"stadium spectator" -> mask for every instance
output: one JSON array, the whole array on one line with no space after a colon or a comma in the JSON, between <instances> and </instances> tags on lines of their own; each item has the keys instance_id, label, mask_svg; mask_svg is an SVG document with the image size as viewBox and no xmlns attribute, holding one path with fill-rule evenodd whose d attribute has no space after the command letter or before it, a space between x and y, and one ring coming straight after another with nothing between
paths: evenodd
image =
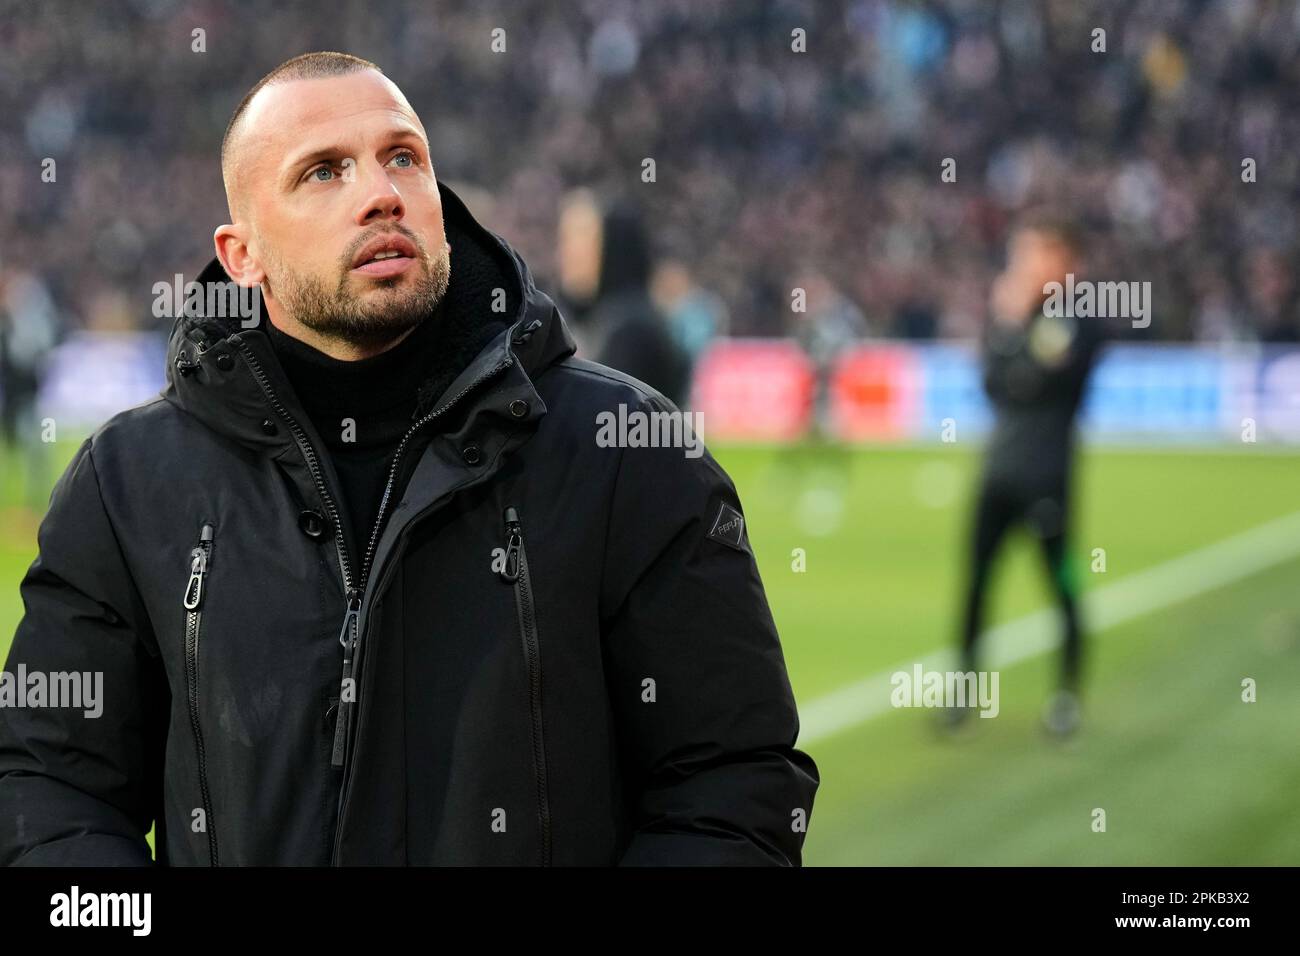
<instances>
[{"instance_id":1,"label":"stadium spectator","mask_svg":"<svg viewBox=\"0 0 1300 956\"><path fill-rule=\"evenodd\" d=\"M674 337L666 319L650 295L652 255L644 221L638 210L626 204L616 204L606 211L602 221L599 278L597 295L589 319L596 339L595 359L601 363L625 372L655 388L681 409L686 406L689 392L690 358Z\"/></svg>"}]
</instances>

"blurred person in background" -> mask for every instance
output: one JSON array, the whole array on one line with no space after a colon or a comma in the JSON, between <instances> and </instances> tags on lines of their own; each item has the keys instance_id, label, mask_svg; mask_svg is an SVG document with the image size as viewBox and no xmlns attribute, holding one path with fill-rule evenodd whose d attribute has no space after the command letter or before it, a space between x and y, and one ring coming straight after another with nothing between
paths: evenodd
<instances>
[{"instance_id":1,"label":"blurred person in background","mask_svg":"<svg viewBox=\"0 0 1300 956\"><path fill-rule=\"evenodd\" d=\"M595 343L595 361L626 373L656 389L681 409L689 399L690 379L690 357L677 343L664 316L649 293L652 261L649 239L641 213L630 204L614 203L607 209L601 221L600 238L599 280L596 300L589 316Z\"/></svg>"},{"instance_id":2,"label":"blurred person in background","mask_svg":"<svg viewBox=\"0 0 1300 956\"><path fill-rule=\"evenodd\" d=\"M692 367L715 338L726 334L728 322L726 306L721 297L697 284L689 267L679 259L669 258L660 261L655 268L651 286L653 298L665 316L674 339L688 357Z\"/></svg>"},{"instance_id":3,"label":"blurred person in background","mask_svg":"<svg viewBox=\"0 0 1300 956\"><path fill-rule=\"evenodd\" d=\"M1260 341L1268 343L1292 343L1300 341L1300 323L1297 319L1297 300L1293 266L1283 253L1275 248L1264 247L1250 250L1246 258L1245 305L1249 326L1255 329Z\"/></svg>"},{"instance_id":4,"label":"blurred person in background","mask_svg":"<svg viewBox=\"0 0 1300 956\"><path fill-rule=\"evenodd\" d=\"M18 470L7 464L21 458L25 468L24 502L34 515L44 508L44 495L49 486L50 450L37 417L37 398L47 357L59 340L60 328L53 301L43 281L31 272L0 268L0 441L4 442L0 453L6 461L5 475L16 475Z\"/></svg>"},{"instance_id":5,"label":"blurred person in background","mask_svg":"<svg viewBox=\"0 0 1300 956\"><path fill-rule=\"evenodd\" d=\"M571 323L579 354L589 356L595 352L590 317L598 295L601 263L601 211L595 194L587 188L577 188L566 194L561 203L556 230L556 304Z\"/></svg>"},{"instance_id":6,"label":"blurred person in background","mask_svg":"<svg viewBox=\"0 0 1300 956\"><path fill-rule=\"evenodd\" d=\"M803 309L792 312L793 336L812 361L816 370L817 391L814 400L813 424L819 436L828 437L833 433L830 418L830 389L836 360L843 351L869 337L870 328L863 312L820 270L808 268L796 277L793 288L804 293Z\"/></svg>"},{"instance_id":7,"label":"blurred person in background","mask_svg":"<svg viewBox=\"0 0 1300 956\"><path fill-rule=\"evenodd\" d=\"M1058 690L1042 716L1048 732L1063 737L1075 731L1080 719L1079 699L1083 637L1078 608L1078 579L1069 548L1071 489L1077 412L1101 342L1100 319L1057 316L1047 305L1049 283L1065 283L1068 274L1081 275L1083 246L1080 232L1072 223L1049 212L1033 212L1024 217L1011 231L1006 267L992 285L989 320L983 340L985 368L984 385L995 411L995 423L986 450L974 518L960 651L963 672L977 671L977 650L990 571L1008 531L1024 523L1039 544L1065 630ZM956 725L969 715L970 708L951 707L943 712L944 721Z\"/></svg>"}]
</instances>

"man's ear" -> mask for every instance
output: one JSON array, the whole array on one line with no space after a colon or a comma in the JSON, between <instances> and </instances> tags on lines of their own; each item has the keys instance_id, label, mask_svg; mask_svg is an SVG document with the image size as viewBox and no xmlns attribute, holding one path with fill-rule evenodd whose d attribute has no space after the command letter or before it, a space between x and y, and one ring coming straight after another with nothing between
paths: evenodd
<instances>
[{"instance_id":1,"label":"man's ear","mask_svg":"<svg viewBox=\"0 0 1300 956\"><path fill-rule=\"evenodd\" d=\"M223 224L214 231L214 243L216 255L226 272L235 283L242 287L251 288L259 286L265 278L265 272L252 256L245 238L245 227L231 224Z\"/></svg>"}]
</instances>

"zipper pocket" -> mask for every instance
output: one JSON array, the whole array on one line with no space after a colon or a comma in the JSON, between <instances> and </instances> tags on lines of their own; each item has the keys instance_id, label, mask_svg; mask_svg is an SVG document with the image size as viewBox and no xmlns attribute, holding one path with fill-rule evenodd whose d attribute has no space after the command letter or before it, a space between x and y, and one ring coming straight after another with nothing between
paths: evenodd
<instances>
[{"instance_id":1,"label":"zipper pocket","mask_svg":"<svg viewBox=\"0 0 1300 956\"><path fill-rule=\"evenodd\" d=\"M206 770L206 759L202 733L199 720L199 655L202 607L206 577L209 569L214 537L214 526L206 521L201 527L199 544L191 550L190 573L182 603L186 613L185 639L186 679L190 721L195 743L204 823L207 834L211 867L218 865L218 847Z\"/></svg>"},{"instance_id":2,"label":"zipper pocket","mask_svg":"<svg viewBox=\"0 0 1300 956\"><path fill-rule=\"evenodd\" d=\"M527 667L532 748L538 805L538 814L542 837L541 866L551 866L551 825L542 716L542 671L532 587L517 509L509 506L504 515L507 535L506 557L500 575L507 582L513 584L516 601L518 625Z\"/></svg>"}]
</instances>

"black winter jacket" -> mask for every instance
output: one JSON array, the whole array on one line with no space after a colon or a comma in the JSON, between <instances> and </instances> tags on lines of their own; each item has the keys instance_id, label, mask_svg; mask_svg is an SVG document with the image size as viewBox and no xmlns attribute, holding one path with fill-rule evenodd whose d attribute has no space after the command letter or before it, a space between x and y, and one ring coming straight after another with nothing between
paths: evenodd
<instances>
[{"instance_id":1,"label":"black winter jacket","mask_svg":"<svg viewBox=\"0 0 1300 956\"><path fill-rule=\"evenodd\" d=\"M799 724L790 684L732 482L708 453L691 458L681 448L601 447L595 439L600 411L674 411L662 395L624 374L576 357L565 323L512 248L474 221L456 194L441 186L453 262L449 300L474 351L413 428L364 551L344 540L335 472L260 328L244 329L238 319L178 317L169 340L167 385L157 398L116 415L84 442L55 487L39 533L39 555L20 584L25 608L6 666L31 672L103 672L102 716L57 707L0 708L0 862L7 864L148 864L150 824L160 865L468 864L473 865L798 864L819 776L814 761L795 747ZM200 281L226 279L214 259Z\"/></svg>"}]
</instances>

